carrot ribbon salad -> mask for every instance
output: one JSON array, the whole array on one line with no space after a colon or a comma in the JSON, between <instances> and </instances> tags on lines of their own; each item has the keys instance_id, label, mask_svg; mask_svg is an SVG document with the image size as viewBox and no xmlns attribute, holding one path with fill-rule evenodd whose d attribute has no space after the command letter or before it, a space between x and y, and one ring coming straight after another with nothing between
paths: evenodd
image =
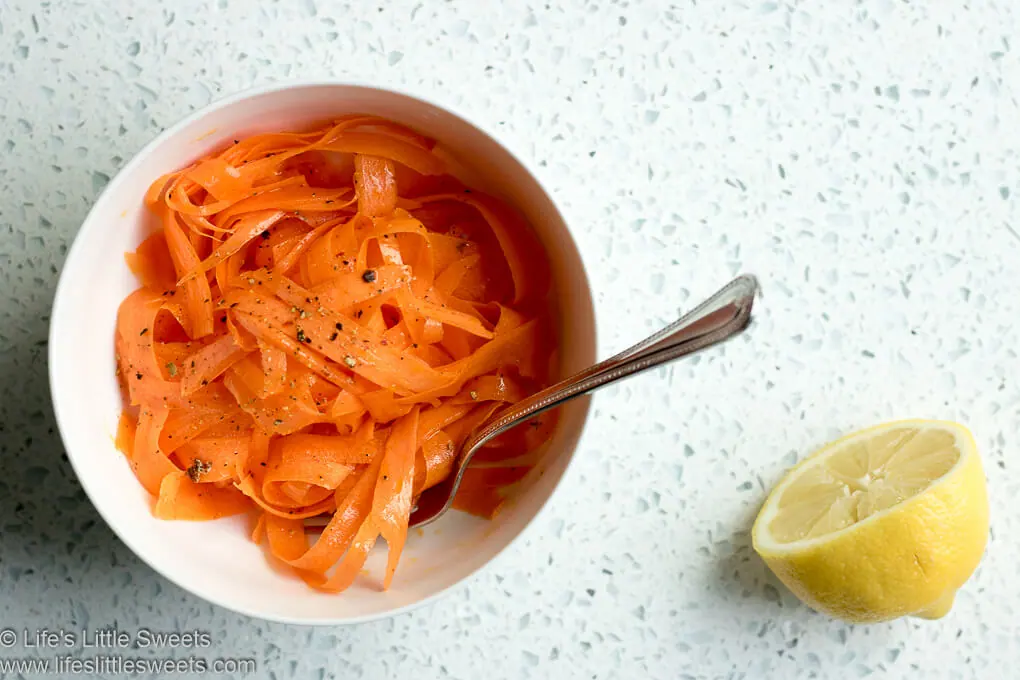
<instances>
[{"instance_id":1,"label":"carrot ribbon salad","mask_svg":"<svg viewBox=\"0 0 1020 680\"><path fill-rule=\"evenodd\" d=\"M351 586L380 536L389 550L382 587L389 587L408 534L409 517L419 494L449 476L460 445L474 429L499 410L546 385L554 353L547 309L549 278L543 251L523 217L499 200L469 189L447 173L432 141L388 120L353 114L308 132L253 135L154 182L145 198L161 227L126 258L143 286L121 302L114 345L126 404L116 439L144 488L155 497L153 513L161 519L208 520L245 513L252 517L252 537L312 587L335 593ZM532 467L535 452L552 434L550 415L490 442L467 472L453 507L481 516L494 518L512 488Z\"/></svg>"}]
</instances>

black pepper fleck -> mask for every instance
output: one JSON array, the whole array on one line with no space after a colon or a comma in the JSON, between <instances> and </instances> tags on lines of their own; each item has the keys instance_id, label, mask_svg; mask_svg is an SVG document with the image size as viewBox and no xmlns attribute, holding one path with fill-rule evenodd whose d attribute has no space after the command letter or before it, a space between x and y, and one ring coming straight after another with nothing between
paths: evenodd
<instances>
[{"instance_id":1,"label":"black pepper fleck","mask_svg":"<svg viewBox=\"0 0 1020 680\"><path fill-rule=\"evenodd\" d=\"M187 468L186 473L192 482L198 482L202 475L208 473L212 467L211 463L195 458L190 466Z\"/></svg>"}]
</instances>

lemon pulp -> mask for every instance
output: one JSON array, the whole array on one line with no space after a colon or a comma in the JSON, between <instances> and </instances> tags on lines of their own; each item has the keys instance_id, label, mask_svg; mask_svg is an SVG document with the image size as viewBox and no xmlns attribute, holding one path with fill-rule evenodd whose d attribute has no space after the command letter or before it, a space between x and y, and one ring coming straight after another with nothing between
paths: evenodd
<instances>
[{"instance_id":1,"label":"lemon pulp","mask_svg":"<svg viewBox=\"0 0 1020 680\"><path fill-rule=\"evenodd\" d=\"M777 516L768 524L772 539L784 543L822 536L848 527L914 496L946 473L959 461L960 452L956 445L956 437L950 432L939 429L922 430L915 427L902 427L880 433L871 438L850 442L805 470L785 489L779 500Z\"/></svg>"}]
</instances>

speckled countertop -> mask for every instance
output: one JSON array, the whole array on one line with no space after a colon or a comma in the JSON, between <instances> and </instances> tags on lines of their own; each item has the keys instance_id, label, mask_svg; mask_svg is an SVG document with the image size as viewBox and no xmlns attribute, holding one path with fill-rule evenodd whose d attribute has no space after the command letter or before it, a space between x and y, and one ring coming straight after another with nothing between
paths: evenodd
<instances>
[{"instance_id":1,"label":"speckled countertop","mask_svg":"<svg viewBox=\"0 0 1020 680\"><path fill-rule=\"evenodd\" d=\"M380 2L119 2L4 0L0 4L0 575L0 626L198 629L212 633L211 655L255 658L262 678L692 678L1015 677L1020 660L1020 553L1010 534L1017 529L1020 332L1020 225L1015 225L1020 176L1018 18L1013 2L827 2L746 1ZM48 311L61 262L87 209L108 179L157 131L219 95L276 79L327 76L401 85L455 104L492 128L535 165L574 225L597 292L603 354L634 341L742 270L757 273L767 293L747 342L599 394L589 444L540 527L502 563L436 605L391 620L349 628L309 629L255 622L202 602L157 577L118 541L90 507L62 454L49 407L45 355ZM749 547L748 527L767 489L794 459L835 435L874 422L905 416L948 417L971 425L986 456L994 530L984 562L947 619L852 628L825 619L802 607L771 577Z\"/></svg>"}]
</instances>

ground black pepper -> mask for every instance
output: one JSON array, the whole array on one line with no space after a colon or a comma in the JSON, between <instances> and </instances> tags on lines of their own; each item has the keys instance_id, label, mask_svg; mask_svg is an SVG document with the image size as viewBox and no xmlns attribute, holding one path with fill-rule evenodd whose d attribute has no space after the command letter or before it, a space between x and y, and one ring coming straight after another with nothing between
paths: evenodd
<instances>
[{"instance_id":1,"label":"ground black pepper","mask_svg":"<svg viewBox=\"0 0 1020 680\"><path fill-rule=\"evenodd\" d=\"M186 473L192 482L198 482L202 475L208 473L212 467L211 463L195 458L190 466L187 468Z\"/></svg>"}]
</instances>

